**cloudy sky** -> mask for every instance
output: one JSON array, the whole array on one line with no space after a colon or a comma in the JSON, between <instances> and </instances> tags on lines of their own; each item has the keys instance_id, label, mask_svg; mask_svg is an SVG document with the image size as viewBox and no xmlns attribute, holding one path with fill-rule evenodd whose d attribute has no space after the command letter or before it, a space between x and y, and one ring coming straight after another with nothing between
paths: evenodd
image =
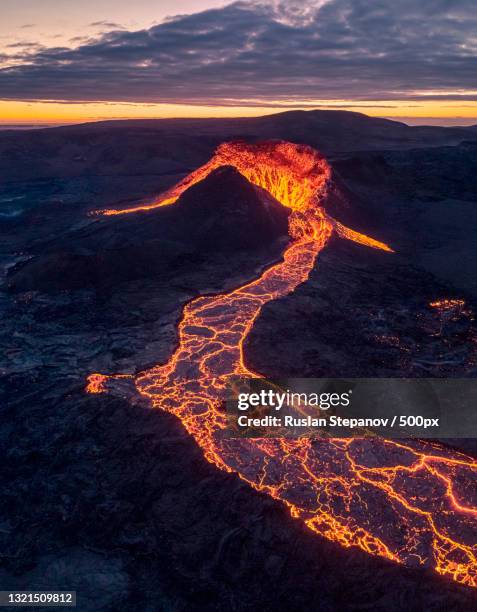
<instances>
[{"instance_id":1,"label":"cloudy sky","mask_svg":"<svg viewBox=\"0 0 477 612\"><path fill-rule=\"evenodd\" d=\"M0 122L70 121L110 117L253 115L293 108L331 107L358 110L374 115L402 118L414 123L477 123L477 13L474 0L282 0L226 2L207 0L2 0L0 27Z\"/></svg>"}]
</instances>

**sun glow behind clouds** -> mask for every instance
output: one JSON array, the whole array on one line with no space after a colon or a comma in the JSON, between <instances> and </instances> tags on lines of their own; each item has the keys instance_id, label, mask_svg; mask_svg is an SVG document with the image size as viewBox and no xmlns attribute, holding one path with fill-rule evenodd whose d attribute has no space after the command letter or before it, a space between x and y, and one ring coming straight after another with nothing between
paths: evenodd
<instances>
[{"instance_id":1,"label":"sun glow behind clouds","mask_svg":"<svg viewBox=\"0 0 477 612\"><path fill-rule=\"evenodd\" d=\"M398 8L393 0L378 0L374 3L359 3L353 0L248 0L232 3L219 0L186 0L176 4L165 0L158 9L152 0L137 0L131 8L112 3L106 19L102 11L111 0L83 0L80 13L69 1L49 22L49 31L39 38L33 35L45 20L33 18L38 3L26 0L32 20L18 20L14 0L2 0L2 18L17 28L14 41L6 36L5 24L0 24L0 123L68 123L123 118L212 117L253 116L294 109L328 108L360 111L369 115L413 121L463 125L477 123L477 91L475 87L473 59L476 21L466 0L458 0L437 10L429 4L403 0ZM71 37L68 27L89 15L81 36ZM180 11L180 15L166 19L166 14ZM51 0L57 7L60 0Z\"/></svg>"}]
</instances>

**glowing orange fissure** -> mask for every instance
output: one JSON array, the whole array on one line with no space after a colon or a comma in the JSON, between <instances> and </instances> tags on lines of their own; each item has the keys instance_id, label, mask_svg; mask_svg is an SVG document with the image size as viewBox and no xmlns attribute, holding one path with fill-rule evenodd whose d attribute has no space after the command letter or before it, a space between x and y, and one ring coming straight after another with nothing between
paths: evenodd
<instances>
[{"instance_id":1,"label":"glowing orange fissure","mask_svg":"<svg viewBox=\"0 0 477 612\"><path fill-rule=\"evenodd\" d=\"M178 329L178 346L168 362L142 372L135 377L136 389L156 407L176 415L203 450L205 457L221 469L236 473L253 487L285 503L294 517L301 519L312 530L346 547L356 546L371 554L409 565L427 566L468 586L477 586L477 504L475 486L477 462L462 454L428 442L373 439L225 439L220 436L226 426L223 402L230 376L259 376L245 365L243 345L264 304L294 291L296 287L307 280L319 254L334 231L340 236L371 247L391 251L387 245L347 228L329 217L322 206L332 172L325 159L310 148L282 142L260 144L228 143L221 145L210 162L194 172L152 204L121 211L102 211L107 215L136 212L172 203L187 188L221 165L232 165L253 183L266 189L279 201L292 209L289 223L292 240L284 253L283 260L267 269L260 277L227 293L197 298L185 305ZM92 373L87 389L90 393L106 391L112 377Z\"/></svg>"}]
</instances>

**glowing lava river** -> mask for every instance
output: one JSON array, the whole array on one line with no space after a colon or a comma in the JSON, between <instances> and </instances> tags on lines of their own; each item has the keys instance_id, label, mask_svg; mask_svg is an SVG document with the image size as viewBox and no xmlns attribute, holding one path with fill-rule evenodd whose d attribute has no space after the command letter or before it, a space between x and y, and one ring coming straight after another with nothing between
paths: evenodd
<instances>
[{"instance_id":1,"label":"glowing lava river","mask_svg":"<svg viewBox=\"0 0 477 612\"><path fill-rule=\"evenodd\" d=\"M291 293L306 280L332 233L370 247L391 251L388 246L349 229L329 217L323 207L331 175L330 167L322 156L311 148L281 142L259 144L227 143L221 145L212 159L151 204L125 210L99 211L107 215L134 213L173 203L181 193L219 166L232 165L252 183L265 189L284 205L292 209L289 221L290 240L281 261L265 270L259 277L227 293L196 298L185 305L178 328L178 345L168 362L140 373L134 378L138 392L149 399L154 407L173 413L202 449L206 458L220 469L235 473L256 489L286 503L293 516L303 521L313 531L346 547L358 547L365 551L409 566L430 568L468 586L477 587L477 461L435 443L413 440L397 441L381 439L227 439L220 435L227 424L223 403L230 375L259 376L246 367L243 345L264 304ZM87 388L88 392L103 392L113 385L115 376L91 374Z\"/></svg>"}]
</instances>

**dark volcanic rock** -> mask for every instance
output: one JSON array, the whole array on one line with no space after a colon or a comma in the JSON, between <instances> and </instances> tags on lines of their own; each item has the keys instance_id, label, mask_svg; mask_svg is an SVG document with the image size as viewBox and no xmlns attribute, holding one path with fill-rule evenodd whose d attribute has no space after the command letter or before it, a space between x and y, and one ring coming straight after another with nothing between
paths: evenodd
<instances>
[{"instance_id":1,"label":"dark volcanic rock","mask_svg":"<svg viewBox=\"0 0 477 612\"><path fill-rule=\"evenodd\" d=\"M265 305L248 338L245 355L248 364L255 370L269 376L358 378L377 377L452 377L469 376L475 371L477 330L473 314L477 308L477 302L464 292L438 282L434 276L413 265L405 256L375 250L333 237L328 246L321 254L309 280L290 295ZM465 307L445 315L429 304L441 298L465 299Z\"/></svg>"},{"instance_id":2,"label":"dark volcanic rock","mask_svg":"<svg viewBox=\"0 0 477 612\"><path fill-rule=\"evenodd\" d=\"M107 217L38 248L33 258L12 271L9 280L9 287L13 292L34 290L51 291L89 287L104 289L132 279L156 277L167 278L186 267L193 267L201 260L212 260L219 254L245 250L257 256L253 263L277 257L283 245L278 243L279 238L286 240L289 211L263 190L252 185L232 167L222 167L214 171L202 181L189 188L174 205L119 217Z\"/></svg>"},{"instance_id":3,"label":"dark volcanic rock","mask_svg":"<svg viewBox=\"0 0 477 612\"><path fill-rule=\"evenodd\" d=\"M332 162L335 176L346 192L345 202L337 197L327 208L331 214L350 227L387 242L413 266L421 268L435 276L437 281L477 297L477 276L475 272L475 237L477 233L477 208L475 204L477 189L477 146L463 142L460 146L410 150L406 152L388 151L347 156L337 156Z\"/></svg>"},{"instance_id":4,"label":"dark volcanic rock","mask_svg":"<svg viewBox=\"0 0 477 612\"><path fill-rule=\"evenodd\" d=\"M293 520L283 504L255 491L233 474L223 473L210 464L173 415L147 409L110 396L85 396L81 389L62 380L52 389L46 377L37 382L28 402L19 402L9 410L2 407L2 468L0 479L5 516L0 533L2 549L0 583L4 589L77 589L79 611L236 611L263 610L347 612L367 610L452 611L472 610L475 602L472 591L430 572L409 569L354 549L345 549L310 532L300 521ZM8 383L31 385L28 375Z\"/></svg>"},{"instance_id":5,"label":"dark volcanic rock","mask_svg":"<svg viewBox=\"0 0 477 612\"><path fill-rule=\"evenodd\" d=\"M234 251L238 249L258 248L287 235L289 210L276 201L270 194L248 182L234 167L220 167L199 183L189 188L178 200L176 214L179 222L170 225L175 237L185 236L185 242L194 244L201 249Z\"/></svg>"}]
</instances>

